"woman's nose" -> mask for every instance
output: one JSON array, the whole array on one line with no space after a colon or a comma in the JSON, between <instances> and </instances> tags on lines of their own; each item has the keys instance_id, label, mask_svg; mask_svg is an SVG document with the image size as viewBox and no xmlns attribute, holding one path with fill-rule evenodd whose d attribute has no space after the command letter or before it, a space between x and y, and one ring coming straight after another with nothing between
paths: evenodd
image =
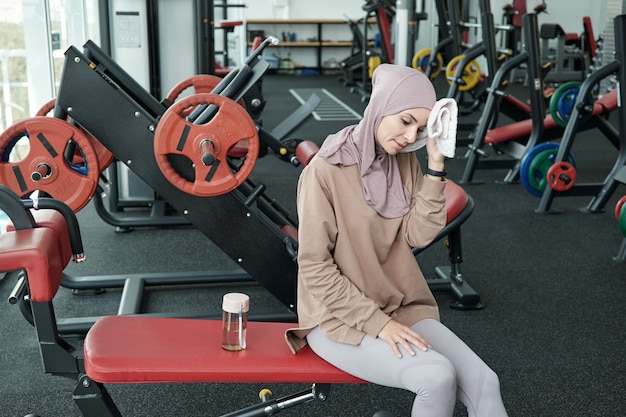
<instances>
[{"instance_id":1,"label":"woman's nose","mask_svg":"<svg viewBox=\"0 0 626 417\"><path fill-rule=\"evenodd\" d=\"M405 137L406 141L410 144L415 142L417 140L419 131L418 129L409 129L406 134Z\"/></svg>"}]
</instances>

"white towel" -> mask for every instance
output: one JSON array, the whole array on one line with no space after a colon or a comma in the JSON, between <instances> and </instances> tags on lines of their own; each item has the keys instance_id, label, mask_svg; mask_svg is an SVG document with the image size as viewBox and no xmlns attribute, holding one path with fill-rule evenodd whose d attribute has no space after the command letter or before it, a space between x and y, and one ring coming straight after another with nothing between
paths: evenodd
<instances>
[{"instance_id":1,"label":"white towel","mask_svg":"<svg viewBox=\"0 0 626 417\"><path fill-rule=\"evenodd\" d=\"M451 98L444 98L437 101L432 109L427 122L427 127L414 143L405 147L401 152L410 152L415 151L425 146L427 136L435 139L440 152L445 156L449 158L453 158L455 154L456 140L458 120L458 107L456 101Z\"/></svg>"}]
</instances>

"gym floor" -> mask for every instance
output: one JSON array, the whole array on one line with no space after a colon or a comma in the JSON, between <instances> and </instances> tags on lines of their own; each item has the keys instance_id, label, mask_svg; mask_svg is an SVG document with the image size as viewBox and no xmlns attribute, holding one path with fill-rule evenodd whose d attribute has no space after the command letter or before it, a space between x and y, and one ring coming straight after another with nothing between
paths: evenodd
<instances>
[{"instance_id":1,"label":"gym floor","mask_svg":"<svg viewBox=\"0 0 626 417\"><path fill-rule=\"evenodd\" d=\"M475 211L462 227L464 262L461 267L465 279L480 293L486 305L483 310L461 311L450 308L451 295L437 292L443 322L468 343L500 376L503 397L510 416L621 416L626 408L626 362L624 358L624 320L626 313L626 265L613 259L623 238L612 213L617 199L626 193L626 186L617 189L603 213L587 214L577 210L590 202L590 197L556 198L552 206L562 213L545 215L534 213L539 201L518 184L498 184L506 172L502 170L478 170L474 178L485 183L464 186L476 203ZM129 233L118 233L98 216L91 203L78 213L87 259L86 263L69 265L67 273L73 276L159 272L207 271L238 268L208 238L192 227L138 228ZM32 412L44 417L69 417L81 415L72 400L73 380L43 373L34 331L16 308L3 301L0 305L0 394L3 415L20 417ZM165 384L107 387L124 416L218 416L256 403L260 388L269 388L279 397L309 387L295 384ZM370 416L379 410L389 410L399 417L408 414L413 394L373 385L333 385L328 401L305 404L282 412L286 416ZM218 311L223 293L238 289L251 295L252 308L280 304L262 288L253 284L214 284L149 289L144 300L145 312ZM293 76L269 74L263 80L263 91L267 104L262 116L264 128L273 129L299 105L289 88L325 88L354 111L362 112L364 103L334 76ZM615 161L616 152L597 130L578 134L572 153L576 156L579 182L602 181ZM270 155L259 160L251 177L267 185L267 193L295 214L295 187L300 170ZM102 294L77 296L62 287L57 297L56 309L59 317L95 316L116 313L121 292L111 289ZM311 116L288 136L322 142L325 136L354 121L319 121ZM439 243L417 256L425 275L433 275L435 266L447 264L447 250ZM464 148L457 149L457 158L446 163L450 178L459 181L464 168ZM6 300L15 283L7 279L0 281L0 297ZM510 91L523 97L525 88L515 84ZM468 415L459 402L454 417ZM447 85L436 84L441 96L446 94ZM417 154L424 161L425 153Z\"/></svg>"}]
</instances>

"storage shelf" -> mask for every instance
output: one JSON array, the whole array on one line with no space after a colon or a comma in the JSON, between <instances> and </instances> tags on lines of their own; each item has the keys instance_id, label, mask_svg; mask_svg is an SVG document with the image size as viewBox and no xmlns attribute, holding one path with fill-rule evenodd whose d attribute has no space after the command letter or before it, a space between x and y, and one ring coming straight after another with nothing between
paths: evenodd
<instances>
[{"instance_id":1,"label":"storage shelf","mask_svg":"<svg viewBox=\"0 0 626 417\"><path fill-rule=\"evenodd\" d=\"M352 41L345 40L349 34L348 23L342 19L249 19L245 21L248 39L247 46L252 47L252 36L255 31L263 31L267 34L269 28L277 32L276 26L280 25L287 30L293 30L303 26L309 26L308 33L315 32L315 36L307 36L307 38L316 40L288 41L280 40L279 44L272 48L314 48L316 55L316 66L306 68L316 69L321 72L323 68L322 61L322 48L351 48L353 45ZM323 29L325 25L345 25L347 29L345 33L341 35L341 39L333 40L331 36L324 36ZM345 55L340 58L343 59L349 55L349 51L346 51Z\"/></svg>"},{"instance_id":2,"label":"storage shelf","mask_svg":"<svg viewBox=\"0 0 626 417\"><path fill-rule=\"evenodd\" d=\"M345 41L321 41L323 42L315 41L303 41L291 42L287 41L285 42L281 41L276 47L338 47L351 47L353 42ZM248 42L247 45L252 47L252 42Z\"/></svg>"}]
</instances>

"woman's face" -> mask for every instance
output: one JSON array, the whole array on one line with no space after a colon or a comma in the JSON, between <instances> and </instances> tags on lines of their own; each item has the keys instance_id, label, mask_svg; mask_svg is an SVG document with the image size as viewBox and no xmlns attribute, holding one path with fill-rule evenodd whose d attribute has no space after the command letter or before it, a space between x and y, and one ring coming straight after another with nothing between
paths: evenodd
<instances>
[{"instance_id":1,"label":"woman's face","mask_svg":"<svg viewBox=\"0 0 626 417\"><path fill-rule=\"evenodd\" d=\"M390 155L396 155L407 145L415 142L421 132L425 129L430 112L430 110L423 108L416 108L405 110L396 114L384 116L381 121L376 132L376 139L382 148Z\"/></svg>"}]
</instances>

